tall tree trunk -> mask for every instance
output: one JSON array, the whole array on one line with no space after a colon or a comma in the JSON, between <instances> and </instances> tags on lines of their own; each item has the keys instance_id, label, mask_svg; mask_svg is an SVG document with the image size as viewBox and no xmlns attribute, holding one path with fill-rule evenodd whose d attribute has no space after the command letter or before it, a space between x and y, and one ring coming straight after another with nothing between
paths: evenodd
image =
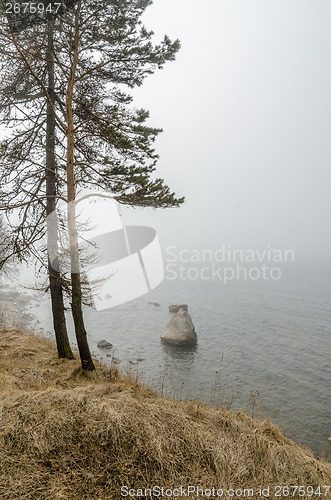
<instances>
[{"instance_id":1,"label":"tall tree trunk","mask_svg":"<svg viewBox=\"0 0 331 500\"><path fill-rule=\"evenodd\" d=\"M71 271L72 302L71 305L77 342L83 369L90 371L95 370L87 340L87 335L84 323L82 308L82 296L80 272L80 266L78 240L78 235L76 221L75 198L74 156L75 138L73 111L73 95L78 57L79 31L79 18L81 1L78 1L75 19L75 30L74 39L72 43L72 55L70 75L67 88L66 97L67 133L67 189L68 211L68 228L70 249Z\"/></svg>"},{"instance_id":2,"label":"tall tree trunk","mask_svg":"<svg viewBox=\"0 0 331 500\"><path fill-rule=\"evenodd\" d=\"M57 224L56 217L53 217L51 222L48 226L47 234L48 242L48 249L52 258L48 257L48 269L52 307L53 323L59 358L75 359L74 358L70 345L66 326L64 302L58 258L58 243ZM56 201L57 187L56 170L55 147L55 118L49 103L47 105L47 125L46 148L46 193L49 197L47 198L46 213L48 217L56 212ZM53 50L54 20L48 20L48 27L47 70L48 72L48 92L54 104L54 73Z\"/></svg>"}]
</instances>

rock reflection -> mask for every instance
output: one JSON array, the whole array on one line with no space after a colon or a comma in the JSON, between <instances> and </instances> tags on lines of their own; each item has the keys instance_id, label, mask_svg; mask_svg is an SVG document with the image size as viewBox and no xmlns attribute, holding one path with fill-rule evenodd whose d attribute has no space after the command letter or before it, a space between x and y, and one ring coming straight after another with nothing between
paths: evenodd
<instances>
[{"instance_id":1,"label":"rock reflection","mask_svg":"<svg viewBox=\"0 0 331 500\"><path fill-rule=\"evenodd\" d=\"M195 358L195 354L197 350L197 344L190 345L186 346L176 346L168 344L161 342L161 345L164 352L165 353L170 356L176 360L181 360L187 362L192 362Z\"/></svg>"},{"instance_id":2,"label":"rock reflection","mask_svg":"<svg viewBox=\"0 0 331 500\"><path fill-rule=\"evenodd\" d=\"M164 365L161 383L159 385L159 393L163 396L171 397L177 399L191 399L196 381L195 367L196 365L195 361L197 354L197 345L183 346L177 346L171 345L161 342L162 350L164 357Z\"/></svg>"}]
</instances>

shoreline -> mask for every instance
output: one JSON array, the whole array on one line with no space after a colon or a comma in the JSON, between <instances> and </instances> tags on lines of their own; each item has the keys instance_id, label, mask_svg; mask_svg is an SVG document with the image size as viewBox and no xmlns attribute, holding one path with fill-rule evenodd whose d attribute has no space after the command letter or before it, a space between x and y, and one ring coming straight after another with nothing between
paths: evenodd
<instances>
[{"instance_id":1,"label":"shoreline","mask_svg":"<svg viewBox=\"0 0 331 500\"><path fill-rule=\"evenodd\" d=\"M0 292L0 328L16 328L33 333L44 339L48 339L55 344L54 334L47 331L37 327L39 322L30 312L32 307L37 304L36 299L24 292L16 291L16 289L7 285L9 289ZM113 350L110 354L105 351L96 349L96 345L91 345L93 358L94 358L108 369L113 364L112 359L122 373L130 372L132 376L139 377L139 383L148 386L160 396L170 397L180 401L183 397L180 392L176 393L172 392L171 387L163 388L164 379L160 373L160 380L149 379L143 380L144 369L139 373L137 361L129 361L126 359L118 359ZM247 414L251 415L250 406L253 404L257 412L252 412L259 418L272 418L271 413L261 412L263 400L255 400L247 399L246 404L241 405L233 404L231 397L231 388L226 387L221 389L228 398L226 401L222 395L222 405L225 406L231 401L228 406L231 411L242 411ZM299 444L312 452L316 458L321 458L330 457L331 446L330 445L330 440L326 435L326 442L321 450L320 443L314 447L314 443L311 439L308 443L302 442L297 436L290 439L294 439ZM217 407L213 402L213 390L216 394L220 388L213 385L210 394L201 399L201 403ZM286 435L292 436L285 423L278 422L274 424L279 427ZM77 346L72 338L71 340L71 346L74 351L77 351ZM190 400L192 399L184 395L184 400ZM1 322L4 316L6 320Z\"/></svg>"},{"instance_id":2,"label":"shoreline","mask_svg":"<svg viewBox=\"0 0 331 500\"><path fill-rule=\"evenodd\" d=\"M249 417L242 411L231 412L223 408L217 409L196 401L177 401L158 396L150 389L139 386L134 378L123 377L114 366L111 370L97 362L97 372L90 374L82 372L78 359L71 361L58 359L54 342L36 335L11 329L0 329L0 386L2 447L0 451L0 468L1 472L0 495L3 500L17 497L24 491L24 498L63 498L120 499L121 487L136 488L158 485L169 488L179 485L198 485L205 488L253 488L256 492L260 486L272 488L269 498L275 498L275 486L297 484L316 487L331 484L331 463L314 457L308 449L287 438L272 422Z\"/></svg>"},{"instance_id":3,"label":"shoreline","mask_svg":"<svg viewBox=\"0 0 331 500\"><path fill-rule=\"evenodd\" d=\"M301 438L301 426L293 430L285 419L275 418L272 411L266 411L263 396L260 398L258 391L251 390L251 397L247 392L245 402L238 401L233 397L234 391L233 387L229 384L221 387L217 382L217 370L215 381L208 392L197 394L186 391L182 392L182 386L175 390L173 384L174 379L167 378L168 373L166 368L153 378L145 373L146 361L140 365L136 359L141 360L132 354L123 358L119 355L116 345L115 350L110 352L97 348L96 335L90 346L93 357L108 368L114 363L122 373L130 372L134 376L138 376L140 383L153 389L158 395L173 398L177 400L190 400L197 397L203 404L217 407L216 398L222 400L222 406L227 407L232 411L242 411L252 416L266 419L270 418L289 437L313 452L315 457L330 457L330 441L327 433L323 432L323 443L319 434L315 434L317 422L308 421L307 426L311 425L315 431L310 433L309 439ZM0 321L2 310L6 313L7 321L2 326L21 329L25 331L34 332L43 338L50 339L55 344L54 334L47 330L40 328L43 323L39 323L33 313L39 303L36 298L24 292L16 291L13 287L0 293ZM78 349L71 331L70 342L73 351ZM93 336L93 324L88 330ZM143 359L148 357L144 352ZM283 406L279 406L280 412ZM299 406L297 406L297 412L299 412ZM115 341L110 337L111 342Z\"/></svg>"}]
</instances>

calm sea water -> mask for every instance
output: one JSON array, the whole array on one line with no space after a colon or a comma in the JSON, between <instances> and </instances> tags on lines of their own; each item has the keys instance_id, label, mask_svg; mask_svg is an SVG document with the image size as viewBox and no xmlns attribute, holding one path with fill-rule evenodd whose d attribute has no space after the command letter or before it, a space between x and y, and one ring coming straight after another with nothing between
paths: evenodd
<instances>
[{"instance_id":1,"label":"calm sea water","mask_svg":"<svg viewBox=\"0 0 331 500\"><path fill-rule=\"evenodd\" d=\"M294 269L292 265L278 281L233 281L225 285L219 280L210 281L164 280L160 286L147 295L124 305L98 312L88 309L85 314L91 350L106 362L110 362L109 352L98 349L95 344L102 339L110 341L114 347L113 353L123 368L138 371L140 380L152 385L160 394L183 399L199 399L212 404L231 404L231 409L243 409L249 413L271 419L296 441L309 446L316 454L329 453L328 437L331 433L331 273L302 266ZM198 343L195 349L170 348L160 342L160 334L172 316L168 311L169 304L187 302L198 336ZM49 331L51 323L48 308L40 307L38 314L41 328ZM74 339L71 323L71 338ZM157 302L159 306L148 303Z\"/></svg>"}]
</instances>

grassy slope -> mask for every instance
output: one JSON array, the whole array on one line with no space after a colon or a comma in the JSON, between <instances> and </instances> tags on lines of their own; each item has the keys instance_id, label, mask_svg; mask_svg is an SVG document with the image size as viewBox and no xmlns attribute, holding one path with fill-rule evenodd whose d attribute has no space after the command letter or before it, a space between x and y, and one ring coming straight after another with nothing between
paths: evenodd
<instances>
[{"instance_id":1,"label":"grassy slope","mask_svg":"<svg viewBox=\"0 0 331 500\"><path fill-rule=\"evenodd\" d=\"M55 345L50 341L14 330L2 329L0 335L0 499L7 499L119 499L121 484L136 488L157 485L165 487L196 485L207 487L237 488L295 484L316 486L331 484L331 464L315 459L310 452L286 438L279 429L267 421L255 420L242 413L215 409L196 402L181 402L160 398L150 391L139 387L133 381L121 379L116 371L99 366L96 373L86 375L80 370L78 361L57 360Z\"/></svg>"}]
</instances>

